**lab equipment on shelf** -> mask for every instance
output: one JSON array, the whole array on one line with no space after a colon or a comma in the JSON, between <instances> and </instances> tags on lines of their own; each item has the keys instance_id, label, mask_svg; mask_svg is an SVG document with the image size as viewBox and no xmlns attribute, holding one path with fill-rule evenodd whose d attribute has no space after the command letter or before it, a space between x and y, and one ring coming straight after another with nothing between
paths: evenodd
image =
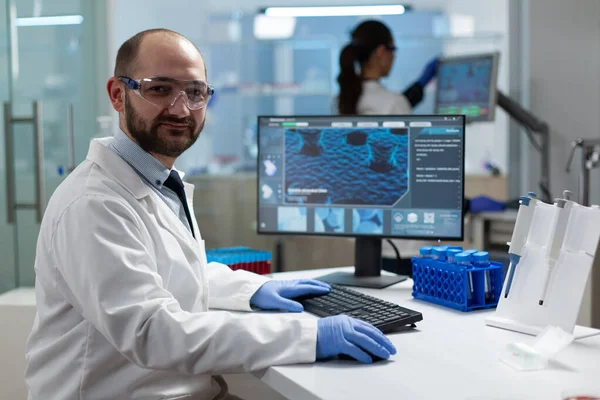
<instances>
[{"instance_id":1,"label":"lab equipment on shelf","mask_svg":"<svg viewBox=\"0 0 600 400\"><path fill-rule=\"evenodd\" d=\"M230 248L226 248L210 249L206 251L207 261L210 262L218 262L229 266L232 270L236 270L240 269L263 275L271 273L271 253L267 251L257 250L245 247L232 247Z\"/></svg>"}]
</instances>

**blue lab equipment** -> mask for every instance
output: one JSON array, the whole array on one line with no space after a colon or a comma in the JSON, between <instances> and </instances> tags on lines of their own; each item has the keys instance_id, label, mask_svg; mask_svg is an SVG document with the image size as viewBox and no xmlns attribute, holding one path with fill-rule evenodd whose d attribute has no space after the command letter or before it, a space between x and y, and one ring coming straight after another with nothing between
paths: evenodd
<instances>
[{"instance_id":1,"label":"blue lab equipment","mask_svg":"<svg viewBox=\"0 0 600 400\"><path fill-rule=\"evenodd\" d=\"M446 256L447 254L447 262L450 263L455 263L455 256L463 251L460 249L455 249L449 248L447 251Z\"/></svg>"},{"instance_id":2,"label":"blue lab equipment","mask_svg":"<svg viewBox=\"0 0 600 400\"><path fill-rule=\"evenodd\" d=\"M504 297L507 298L511 289L517 266L520 261L521 254L525 245L531 224L536 204L537 195L533 192L528 192L526 196L521 196L519 209L509 248L509 260L508 279L506 285Z\"/></svg>"},{"instance_id":3,"label":"blue lab equipment","mask_svg":"<svg viewBox=\"0 0 600 400\"><path fill-rule=\"evenodd\" d=\"M472 256L472 261L474 266L477 267L481 268L488 267L489 265L489 253L486 251L481 251L474 253Z\"/></svg>"},{"instance_id":4,"label":"blue lab equipment","mask_svg":"<svg viewBox=\"0 0 600 400\"><path fill-rule=\"evenodd\" d=\"M420 248L420 256L424 258L431 258L432 256L433 247L429 246L424 246Z\"/></svg>"},{"instance_id":5,"label":"blue lab equipment","mask_svg":"<svg viewBox=\"0 0 600 400\"><path fill-rule=\"evenodd\" d=\"M438 246L433 248L432 253L432 258L435 260L441 261L445 261L447 259L447 255L446 255L448 248L448 246Z\"/></svg>"},{"instance_id":6,"label":"blue lab equipment","mask_svg":"<svg viewBox=\"0 0 600 400\"><path fill-rule=\"evenodd\" d=\"M467 252L462 252L455 255L455 263L458 265L466 266L467 267L471 267L471 254Z\"/></svg>"},{"instance_id":7,"label":"blue lab equipment","mask_svg":"<svg viewBox=\"0 0 600 400\"><path fill-rule=\"evenodd\" d=\"M237 247L212 249L206 249L207 262L218 262L227 265L233 270L241 269L260 274L269 274L271 271L271 253L267 251L256 250L241 246Z\"/></svg>"},{"instance_id":8,"label":"blue lab equipment","mask_svg":"<svg viewBox=\"0 0 600 400\"><path fill-rule=\"evenodd\" d=\"M472 263L475 268L486 268L490 266L489 257L489 253L486 251L481 251L473 254L472 257ZM486 301L489 301L491 297L491 285L489 271L485 270L484 273L484 289L485 297Z\"/></svg>"},{"instance_id":9,"label":"blue lab equipment","mask_svg":"<svg viewBox=\"0 0 600 400\"><path fill-rule=\"evenodd\" d=\"M491 308L496 306L502 290L502 264L490 261L488 253L484 251L485 256L478 256L479 268L475 268L472 263L472 255L477 251L464 251L459 253L450 252L450 259L454 258L454 262L432 258L418 257L412 257L413 287L412 295L416 299L422 300L465 312L477 309ZM490 289L490 298L485 298L484 285L484 273L489 273L491 282L487 284ZM434 249L436 257L441 256L441 249Z\"/></svg>"},{"instance_id":10,"label":"blue lab equipment","mask_svg":"<svg viewBox=\"0 0 600 400\"><path fill-rule=\"evenodd\" d=\"M471 259L472 254L468 251L464 251L455 255L455 263L460 266L464 266L468 270L472 268ZM473 281L471 272L467 272L468 277L467 284L468 284L467 297L470 301L473 297Z\"/></svg>"}]
</instances>

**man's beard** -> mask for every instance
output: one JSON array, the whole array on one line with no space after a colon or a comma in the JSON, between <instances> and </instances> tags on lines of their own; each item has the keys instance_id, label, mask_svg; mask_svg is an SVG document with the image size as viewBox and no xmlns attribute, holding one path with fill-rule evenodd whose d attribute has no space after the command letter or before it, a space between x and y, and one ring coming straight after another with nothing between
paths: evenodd
<instances>
[{"instance_id":1,"label":"man's beard","mask_svg":"<svg viewBox=\"0 0 600 400\"><path fill-rule=\"evenodd\" d=\"M195 143L204 126L204 119L198 128L196 128L196 121L191 117L179 118L169 115L160 115L153 120L150 125L140 117L129 101L127 94L125 100L125 111L126 125L129 132L143 150L147 152L176 158ZM159 132L160 123L165 123L186 124L188 127L183 131L178 129L177 133L165 133L161 136ZM177 135L186 137L184 141L170 140L168 136ZM162 130L169 130L164 125Z\"/></svg>"}]
</instances>

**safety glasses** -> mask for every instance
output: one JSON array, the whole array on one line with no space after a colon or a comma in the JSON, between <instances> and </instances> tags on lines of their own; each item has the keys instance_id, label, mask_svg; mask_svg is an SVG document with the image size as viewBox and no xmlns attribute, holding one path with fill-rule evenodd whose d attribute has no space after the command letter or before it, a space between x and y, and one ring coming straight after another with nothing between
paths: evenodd
<instances>
[{"instance_id":1,"label":"safety glasses","mask_svg":"<svg viewBox=\"0 0 600 400\"><path fill-rule=\"evenodd\" d=\"M202 80L181 80L165 77L155 77L136 79L121 76L117 78L125 84L141 98L154 105L161 108L168 108L172 107L180 96L183 96L186 106L191 110L198 110L206 107L211 97L214 93L214 89L206 82Z\"/></svg>"}]
</instances>

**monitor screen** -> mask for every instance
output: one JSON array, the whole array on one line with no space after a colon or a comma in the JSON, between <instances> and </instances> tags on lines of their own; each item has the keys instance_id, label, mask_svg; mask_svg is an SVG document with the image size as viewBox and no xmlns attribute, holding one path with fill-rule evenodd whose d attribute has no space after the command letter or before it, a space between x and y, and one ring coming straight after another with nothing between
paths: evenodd
<instances>
[{"instance_id":1,"label":"monitor screen","mask_svg":"<svg viewBox=\"0 0 600 400\"><path fill-rule=\"evenodd\" d=\"M479 55L441 58L438 70L435 103L435 112L439 114L445 114L449 115L460 114L466 115L468 121L492 121L495 115L496 97L496 88L499 53L491 53Z\"/></svg>"},{"instance_id":2,"label":"monitor screen","mask_svg":"<svg viewBox=\"0 0 600 400\"><path fill-rule=\"evenodd\" d=\"M463 235L464 159L464 116L417 115L407 116L264 116L258 117L258 233L278 234L415 238L461 240Z\"/></svg>"}]
</instances>

